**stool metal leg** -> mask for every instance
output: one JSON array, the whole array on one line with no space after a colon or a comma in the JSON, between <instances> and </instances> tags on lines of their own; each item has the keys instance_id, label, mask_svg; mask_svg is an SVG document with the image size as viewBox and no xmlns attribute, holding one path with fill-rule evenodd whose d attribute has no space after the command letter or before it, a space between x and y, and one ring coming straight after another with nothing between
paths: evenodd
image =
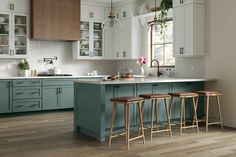
<instances>
[{"instance_id":1,"label":"stool metal leg","mask_svg":"<svg viewBox=\"0 0 236 157\"><path fill-rule=\"evenodd\" d=\"M141 102L139 102L138 104L137 102L138 110L139 117L140 121L139 119L141 128L141 132L143 139L143 144L145 144L145 139L143 126L142 113L141 106Z\"/></svg>"},{"instance_id":2,"label":"stool metal leg","mask_svg":"<svg viewBox=\"0 0 236 157\"><path fill-rule=\"evenodd\" d=\"M208 128L209 118L209 96L206 96L206 125L205 123L206 127L206 132L208 132Z\"/></svg>"},{"instance_id":3,"label":"stool metal leg","mask_svg":"<svg viewBox=\"0 0 236 157\"><path fill-rule=\"evenodd\" d=\"M223 128L223 123L222 118L221 109L220 96L218 95L215 97L217 98L217 102L219 114L219 116L221 124L221 128Z\"/></svg>"},{"instance_id":4,"label":"stool metal leg","mask_svg":"<svg viewBox=\"0 0 236 157\"><path fill-rule=\"evenodd\" d=\"M167 124L167 129L169 129L170 138L171 136L172 138L172 134L170 121L170 117L168 108L167 99L164 99L166 112Z\"/></svg>"},{"instance_id":5,"label":"stool metal leg","mask_svg":"<svg viewBox=\"0 0 236 157\"><path fill-rule=\"evenodd\" d=\"M113 108L112 115L112 119L110 131L109 142L109 146L110 148L112 138L112 134L113 126L115 121L116 107L116 103L113 103Z\"/></svg>"}]
</instances>

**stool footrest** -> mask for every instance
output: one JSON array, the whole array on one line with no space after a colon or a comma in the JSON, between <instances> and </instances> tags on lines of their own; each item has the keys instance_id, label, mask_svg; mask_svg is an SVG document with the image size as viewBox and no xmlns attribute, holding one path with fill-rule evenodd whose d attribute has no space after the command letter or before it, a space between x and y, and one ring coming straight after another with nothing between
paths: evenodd
<instances>
[{"instance_id":1,"label":"stool footrest","mask_svg":"<svg viewBox=\"0 0 236 157\"><path fill-rule=\"evenodd\" d=\"M194 126L186 126L182 127L182 129L195 128L199 126L195 125L192 125Z\"/></svg>"},{"instance_id":2,"label":"stool footrest","mask_svg":"<svg viewBox=\"0 0 236 157\"><path fill-rule=\"evenodd\" d=\"M164 130L160 130L152 131L152 133L167 132L171 130L170 129L162 129Z\"/></svg>"},{"instance_id":3,"label":"stool footrest","mask_svg":"<svg viewBox=\"0 0 236 157\"><path fill-rule=\"evenodd\" d=\"M129 141L131 141L141 138L143 138L143 135L139 135L141 136L137 136L129 139Z\"/></svg>"}]
</instances>

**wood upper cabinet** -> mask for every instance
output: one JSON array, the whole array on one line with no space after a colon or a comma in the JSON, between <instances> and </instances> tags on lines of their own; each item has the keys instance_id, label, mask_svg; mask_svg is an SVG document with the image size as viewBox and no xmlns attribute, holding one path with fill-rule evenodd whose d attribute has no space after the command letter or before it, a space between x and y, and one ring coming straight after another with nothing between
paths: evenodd
<instances>
[{"instance_id":1,"label":"wood upper cabinet","mask_svg":"<svg viewBox=\"0 0 236 157\"><path fill-rule=\"evenodd\" d=\"M33 39L48 40L62 40L75 41L80 39L80 0L31 0L31 38Z\"/></svg>"}]
</instances>

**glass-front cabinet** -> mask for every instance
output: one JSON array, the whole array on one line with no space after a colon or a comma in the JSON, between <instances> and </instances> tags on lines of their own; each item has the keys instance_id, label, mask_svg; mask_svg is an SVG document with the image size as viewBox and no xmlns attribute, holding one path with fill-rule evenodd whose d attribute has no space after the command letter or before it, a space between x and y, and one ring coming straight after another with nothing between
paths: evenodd
<instances>
[{"instance_id":1,"label":"glass-front cabinet","mask_svg":"<svg viewBox=\"0 0 236 157\"><path fill-rule=\"evenodd\" d=\"M20 56L23 55L27 55L27 51L28 35L27 20L27 16L21 15L16 15L15 13L14 18L14 45L15 49L14 51L14 55Z\"/></svg>"},{"instance_id":2,"label":"glass-front cabinet","mask_svg":"<svg viewBox=\"0 0 236 157\"><path fill-rule=\"evenodd\" d=\"M10 26L10 14L5 13L1 13L0 11L0 57L3 56L9 56L10 54L10 34L9 30Z\"/></svg>"},{"instance_id":3,"label":"glass-front cabinet","mask_svg":"<svg viewBox=\"0 0 236 157\"><path fill-rule=\"evenodd\" d=\"M104 40L104 33L102 27L102 22L96 22L93 20L87 20L89 21L84 20L81 21L80 30L80 41L76 42L73 43L73 58L76 59L100 59L104 57L104 52L103 48Z\"/></svg>"},{"instance_id":4,"label":"glass-front cabinet","mask_svg":"<svg viewBox=\"0 0 236 157\"><path fill-rule=\"evenodd\" d=\"M0 12L0 58L25 58L28 53L28 14Z\"/></svg>"}]
</instances>

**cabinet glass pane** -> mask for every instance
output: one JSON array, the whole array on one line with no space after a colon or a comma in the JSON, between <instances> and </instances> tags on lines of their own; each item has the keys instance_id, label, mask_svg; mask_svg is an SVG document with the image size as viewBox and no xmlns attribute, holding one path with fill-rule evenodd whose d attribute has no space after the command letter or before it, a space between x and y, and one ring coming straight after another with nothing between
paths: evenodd
<instances>
[{"instance_id":1,"label":"cabinet glass pane","mask_svg":"<svg viewBox=\"0 0 236 157\"><path fill-rule=\"evenodd\" d=\"M10 22L9 17L9 15L5 14L0 14L0 55L4 55L9 54L9 47L10 49L9 44L10 46L9 41L9 20Z\"/></svg>"},{"instance_id":2,"label":"cabinet glass pane","mask_svg":"<svg viewBox=\"0 0 236 157\"><path fill-rule=\"evenodd\" d=\"M93 50L94 50L92 55L95 56L101 56L99 57L103 56L102 49L103 49L102 45L104 44L102 42L103 36L102 23L96 22L94 22L93 25L93 35L94 33L93 38L94 38L93 41L94 41L93 44Z\"/></svg>"},{"instance_id":3,"label":"cabinet glass pane","mask_svg":"<svg viewBox=\"0 0 236 157\"><path fill-rule=\"evenodd\" d=\"M27 18L26 16L16 15L14 17L15 38L14 36L15 42L14 40L15 48L15 55L26 55L27 53L27 33L28 35L27 28Z\"/></svg>"},{"instance_id":4,"label":"cabinet glass pane","mask_svg":"<svg viewBox=\"0 0 236 157\"><path fill-rule=\"evenodd\" d=\"M89 38L89 22L81 21L80 30L81 35L80 42L80 56L89 56L89 46L90 48L89 43L90 39Z\"/></svg>"}]
</instances>

